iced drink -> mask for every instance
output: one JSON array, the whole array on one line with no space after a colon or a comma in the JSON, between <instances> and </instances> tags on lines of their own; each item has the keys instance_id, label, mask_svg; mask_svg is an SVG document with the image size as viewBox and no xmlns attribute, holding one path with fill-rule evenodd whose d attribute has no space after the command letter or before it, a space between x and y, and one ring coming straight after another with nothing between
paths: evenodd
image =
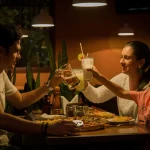
<instances>
[{"instance_id":1,"label":"iced drink","mask_svg":"<svg viewBox=\"0 0 150 150\"><path fill-rule=\"evenodd\" d=\"M84 84L83 73L83 69L73 69L74 72L77 77L80 81L80 85L79 83L76 87L76 91L82 91L84 88Z\"/></svg>"},{"instance_id":2,"label":"iced drink","mask_svg":"<svg viewBox=\"0 0 150 150\"><path fill-rule=\"evenodd\" d=\"M81 63L83 70L84 80L90 81L90 79L91 81L93 77L93 73L89 71L86 70L88 69L92 69L94 61L95 60L91 57L87 57L87 58L82 59Z\"/></svg>"}]
</instances>

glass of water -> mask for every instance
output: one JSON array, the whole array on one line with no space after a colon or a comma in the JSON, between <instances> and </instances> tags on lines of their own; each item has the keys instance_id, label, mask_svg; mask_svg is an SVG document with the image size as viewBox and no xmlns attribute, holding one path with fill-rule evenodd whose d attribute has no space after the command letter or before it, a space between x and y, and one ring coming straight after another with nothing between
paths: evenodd
<instances>
[{"instance_id":1,"label":"glass of water","mask_svg":"<svg viewBox=\"0 0 150 150\"><path fill-rule=\"evenodd\" d=\"M92 69L94 63L94 59L91 57L86 57L88 58L83 58L81 61L81 65L83 69L84 80L89 81L93 79L93 73L89 71L86 70L88 69Z\"/></svg>"}]
</instances>

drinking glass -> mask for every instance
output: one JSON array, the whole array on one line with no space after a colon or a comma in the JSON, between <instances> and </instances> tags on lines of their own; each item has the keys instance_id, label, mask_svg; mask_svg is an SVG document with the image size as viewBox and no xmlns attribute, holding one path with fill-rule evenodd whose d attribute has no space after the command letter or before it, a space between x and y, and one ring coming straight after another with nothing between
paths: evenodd
<instances>
[{"instance_id":1,"label":"drinking glass","mask_svg":"<svg viewBox=\"0 0 150 150\"><path fill-rule=\"evenodd\" d=\"M69 90L75 89L75 88L80 82L79 78L77 77L73 70L71 66L71 64L66 64L60 68L59 67L59 71L60 71L63 78L63 83L68 86Z\"/></svg>"},{"instance_id":2,"label":"drinking glass","mask_svg":"<svg viewBox=\"0 0 150 150\"><path fill-rule=\"evenodd\" d=\"M84 88L84 83L83 70L82 68L77 68L73 69L74 72L77 77L80 81L80 83L75 87L76 89L76 91L82 91Z\"/></svg>"},{"instance_id":3,"label":"drinking glass","mask_svg":"<svg viewBox=\"0 0 150 150\"><path fill-rule=\"evenodd\" d=\"M82 116L89 115L89 111L88 106L76 106L75 112L75 116L77 116L81 117Z\"/></svg>"},{"instance_id":4,"label":"drinking glass","mask_svg":"<svg viewBox=\"0 0 150 150\"><path fill-rule=\"evenodd\" d=\"M93 79L93 73L89 71L86 70L88 69L92 69L94 63L94 59L91 57L86 57L88 58L84 58L81 60L81 64L83 69L84 80L85 80L89 81Z\"/></svg>"}]
</instances>

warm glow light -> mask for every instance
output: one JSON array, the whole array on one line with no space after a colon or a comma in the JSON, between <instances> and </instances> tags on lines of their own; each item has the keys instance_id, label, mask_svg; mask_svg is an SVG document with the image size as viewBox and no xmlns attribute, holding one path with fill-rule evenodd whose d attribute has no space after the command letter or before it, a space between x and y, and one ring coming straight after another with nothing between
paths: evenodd
<instances>
[{"instance_id":1,"label":"warm glow light","mask_svg":"<svg viewBox=\"0 0 150 150\"><path fill-rule=\"evenodd\" d=\"M133 30L131 29L133 28L129 28L127 23L126 22L122 28L121 27L118 33L119 36L133 36L134 34Z\"/></svg>"},{"instance_id":2,"label":"warm glow light","mask_svg":"<svg viewBox=\"0 0 150 150\"><path fill-rule=\"evenodd\" d=\"M24 38L28 37L28 35L23 35L22 38Z\"/></svg>"},{"instance_id":3,"label":"warm glow light","mask_svg":"<svg viewBox=\"0 0 150 150\"><path fill-rule=\"evenodd\" d=\"M54 26L54 24L32 24L33 27L50 27Z\"/></svg>"},{"instance_id":4,"label":"warm glow light","mask_svg":"<svg viewBox=\"0 0 150 150\"><path fill-rule=\"evenodd\" d=\"M134 33L118 33L119 36L130 36L134 35Z\"/></svg>"},{"instance_id":5,"label":"warm glow light","mask_svg":"<svg viewBox=\"0 0 150 150\"><path fill-rule=\"evenodd\" d=\"M96 7L103 6L107 5L106 0L73 0L73 2L72 6L81 7Z\"/></svg>"},{"instance_id":6,"label":"warm glow light","mask_svg":"<svg viewBox=\"0 0 150 150\"><path fill-rule=\"evenodd\" d=\"M48 8L43 8L45 9L41 9L40 14L34 17L32 21L32 27L53 27L54 26L53 21L53 19L49 14Z\"/></svg>"},{"instance_id":7,"label":"warm glow light","mask_svg":"<svg viewBox=\"0 0 150 150\"><path fill-rule=\"evenodd\" d=\"M105 3L79 3L77 4L73 4L73 6L80 7L95 7L108 5Z\"/></svg>"},{"instance_id":8,"label":"warm glow light","mask_svg":"<svg viewBox=\"0 0 150 150\"><path fill-rule=\"evenodd\" d=\"M22 28L22 27L19 23L18 27L21 31L23 34L22 38L24 38L28 37L29 31L29 30Z\"/></svg>"}]
</instances>

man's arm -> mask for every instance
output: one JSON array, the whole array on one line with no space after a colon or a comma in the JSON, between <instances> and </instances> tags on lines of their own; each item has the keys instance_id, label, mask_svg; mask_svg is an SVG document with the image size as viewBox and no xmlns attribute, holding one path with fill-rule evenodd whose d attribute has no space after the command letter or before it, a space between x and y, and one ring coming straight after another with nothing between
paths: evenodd
<instances>
[{"instance_id":1,"label":"man's arm","mask_svg":"<svg viewBox=\"0 0 150 150\"><path fill-rule=\"evenodd\" d=\"M42 86L34 90L28 92L22 93L21 93L18 91L12 95L11 96L7 96L7 100L13 105L17 108L20 109L24 108L36 102L42 98L43 97L45 97L43 96L49 92L48 86L47 88L45 85Z\"/></svg>"},{"instance_id":2,"label":"man's arm","mask_svg":"<svg viewBox=\"0 0 150 150\"><path fill-rule=\"evenodd\" d=\"M59 76L54 76L49 83L49 86L43 85L40 87L34 90L28 92L22 93L21 93L18 91L13 94L14 95L7 96L7 100L11 103L16 107L19 109L26 107L36 102L42 98L43 96L49 92L49 88L52 87L54 88L55 87L61 83L62 82L62 78Z\"/></svg>"},{"instance_id":3,"label":"man's arm","mask_svg":"<svg viewBox=\"0 0 150 150\"><path fill-rule=\"evenodd\" d=\"M7 131L12 132L20 133L32 135L34 134L35 135L55 135L59 136L66 135L78 135L79 130L75 127L77 127L76 124L71 121L58 120L58 121L51 123L50 122L46 128L46 124L44 124L41 122L30 121L25 119L20 118L4 112L2 107L0 104L0 129L3 129Z\"/></svg>"}]
</instances>

